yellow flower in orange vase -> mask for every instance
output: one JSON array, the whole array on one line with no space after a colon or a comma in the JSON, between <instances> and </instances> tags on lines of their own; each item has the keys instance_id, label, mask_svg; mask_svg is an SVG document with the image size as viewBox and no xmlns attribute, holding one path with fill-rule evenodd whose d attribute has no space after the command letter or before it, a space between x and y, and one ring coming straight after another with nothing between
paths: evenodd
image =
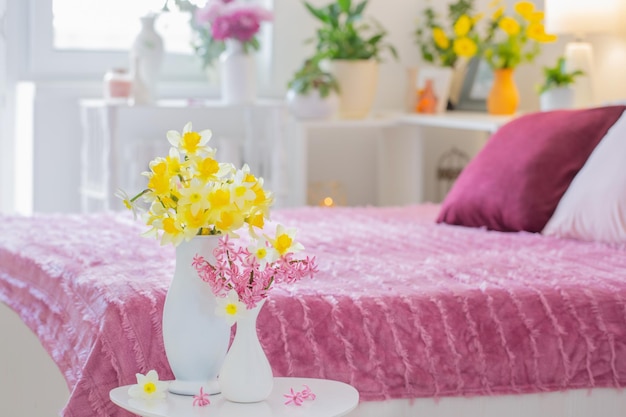
<instances>
[{"instance_id":1,"label":"yellow flower in orange vase","mask_svg":"<svg viewBox=\"0 0 626 417\"><path fill-rule=\"evenodd\" d=\"M463 38L459 38L454 41L454 52L459 56L469 58L473 57L476 53L478 48L475 42L469 38L465 37Z\"/></svg>"},{"instance_id":2,"label":"yellow flower in orange vase","mask_svg":"<svg viewBox=\"0 0 626 417\"><path fill-rule=\"evenodd\" d=\"M535 10L535 6L532 2L526 1L520 1L515 4L514 9L517 13L528 20L532 14Z\"/></svg>"},{"instance_id":3,"label":"yellow flower in orange vase","mask_svg":"<svg viewBox=\"0 0 626 417\"><path fill-rule=\"evenodd\" d=\"M499 26L504 32L511 36L518 34L520 31L520 24L515 19L511 17L505 16L500 19Z\"/></svg>"},{"instance_id":4,"label":"yellow flower in orange vase","mask_svg":"<svg viewBox=\"0 0 626 417\"><path fill-rule=\"evenodd\" d=\"M437 27L433 29L432 34L435 43L439 48L443 49L447 49L449 46L449 40L443 29Z\"/></svg>"},{"instance_id":5,"label":"yellow flower in orange vase","mask_svg":"<svg viewBox=\"0 0 626 417\"><path fill-rule=\"evenodd\" d=\"M465 37L469 32L472 27L473 23L471 18L466 15L461 15L454 25L454 31L457 37Z\"/></svg>"}]
</instances>

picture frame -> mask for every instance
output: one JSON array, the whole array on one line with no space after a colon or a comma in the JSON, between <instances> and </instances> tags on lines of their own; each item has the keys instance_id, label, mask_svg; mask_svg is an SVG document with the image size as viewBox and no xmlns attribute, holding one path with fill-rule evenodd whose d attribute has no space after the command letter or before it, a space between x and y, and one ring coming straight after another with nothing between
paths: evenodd
<instances>
[{"instance_id":1,"label":"picture frame","mask_svg":"<svg viewBox=\"0 0 626 417\"><path fill-rule=\"evenodd\" d=\"M493 72L485 60L477 58L473 58L469 63L466 75L464 79L458 103L455 110L480 111L486 111L486 101L493 82Z\"/></svg>"},{"instance_id":2,"label":"picture frame","mask_svg":"<svg viewBox=\"0 0 626 417\"><path fill-rule=\"evenodd\" d=\"M430 66L419 67L417 72L416 91L418 97L419 95L419 91L423 89L427 81L428 80L432 80L434 92L437 99L435 113L442 113L446 110L449 97L453 74L453 70L451 68Z\"/></svg>"}]
</instances>

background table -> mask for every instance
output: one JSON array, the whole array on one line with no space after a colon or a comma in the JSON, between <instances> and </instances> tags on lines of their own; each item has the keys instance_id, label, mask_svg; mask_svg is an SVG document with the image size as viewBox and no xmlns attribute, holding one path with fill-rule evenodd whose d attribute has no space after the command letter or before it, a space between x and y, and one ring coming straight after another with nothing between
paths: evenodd
<instances>
[{"instance_id":1,"label":"background table","mask_svg":"<svg viewBox=\"0 0 626 417\"><path fill-rule=\"evenodd\" d=\"M224 399L221 394L210 396L211 404L203 407L193 405L193 396L181 396L168 393L166 399L149 402L131 398L127 395L129 386L124 386L113 389L110 393L111 400L120 407L144 417L202 417L206 416L217 417L285 417L291 416L304 417L337 417L342 416L353 410L358 405L359 399L358 391L353 387L341 382L329 380L304 378L274 378L274 385L272 393L267 400L257 403L244 404L230 402ZM288 405L284 404L287 399L283 396L290 392L290 387L299 392L303 389L303 385L307 385L316 396L316 400L306 400L302 406Z\"/></svg>"}]
</instances>

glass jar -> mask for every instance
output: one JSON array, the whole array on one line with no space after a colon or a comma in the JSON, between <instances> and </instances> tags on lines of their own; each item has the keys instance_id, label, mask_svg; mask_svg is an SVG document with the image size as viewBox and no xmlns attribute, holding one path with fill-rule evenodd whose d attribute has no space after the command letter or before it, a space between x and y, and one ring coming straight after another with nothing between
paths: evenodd
<instances>
[{"instance_id":1,"label":"glass jar","mask_svg":"<svg viewBox=\"0 0 626 417\"><path fill-rule=\"evenodd\" d=\"M132 78L126 69L122 68L112 68L105 73L104 78L103 95L106 100L111 100L116 101L120 100L125 101L131 96Z\"/></svg>"}]
</instances>

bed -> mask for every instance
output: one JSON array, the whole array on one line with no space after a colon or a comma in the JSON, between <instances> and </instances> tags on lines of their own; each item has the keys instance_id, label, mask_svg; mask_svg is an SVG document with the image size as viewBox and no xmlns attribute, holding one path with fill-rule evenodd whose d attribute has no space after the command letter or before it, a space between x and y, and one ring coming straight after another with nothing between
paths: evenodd
<instances>
[{"instance_id":1,"label":"bed","mask_svg":"<svg viewBox=\"0 0 626 417\"><path fill-rule=\"evenodd\" d=\"M626 385L626 241L624 237L624 174L606 177L601 191L582 188L598 167L606 169L606 155L620 155L609 142L624 147L623 107L587 113L560 112L555 116L533 116L501 129L468 167L442 205L424 204L401 207L303 208L276 210L271 220L297 227L299 240L317 257L320 271L315 279L275 288L259 317L259 337L276 375L335 379L349 383L359 390L361 401L353 416L485 416L506 415L622 416L626 401L622 388ZM156 368L163 379L172 378L164 353L160 325L163 300L174 269L174 249L139 235L146 228L127 213L110 212L86 215L70 214L0 217L0 300L17 313L55 363L69 390L62 416L129 416L107 399L109 389L134 382L134 374ZM601 121L592 129L598 137L585 147L571 135L585 131L574 125L567 134L568 146L581 154L578 165L570 163L575 156L568 154L566 165L543 160L542 176L530 176L524 187L519 184L520 167L504 159L497 134L511 144L517 136L524 136L528 156L512 148L517 161L532 160L533 172L537 170L537 148L530 152L527 136L519 133L524 126L571 125L573 119L589 124L584 115ZM613 234L591 237L584 216L606 221L596 210L614 210L612 202L604 200L581 214L580 198L591 200L594 192L606 193L606 183L623 191L610 194L618 206L617 216L608 216ZM550 209L528 197L528 192L546 191L546 182L561 190ZM38 395L28 379L23 397L9 400L12 414ZM504 169L515 169L518 175L493 175L496 161ZM553 135L543 141L550 146L549 158L555 158ZM35 369L33 373L39 387L48 377ZM14 359L27 366L34 361L17 353ZM14 375L2 374L2 386L14 383ZM591 232L605 231L596 224ZM507 190L495 194L490 187Z\"/></svg>"}]
</instances>

